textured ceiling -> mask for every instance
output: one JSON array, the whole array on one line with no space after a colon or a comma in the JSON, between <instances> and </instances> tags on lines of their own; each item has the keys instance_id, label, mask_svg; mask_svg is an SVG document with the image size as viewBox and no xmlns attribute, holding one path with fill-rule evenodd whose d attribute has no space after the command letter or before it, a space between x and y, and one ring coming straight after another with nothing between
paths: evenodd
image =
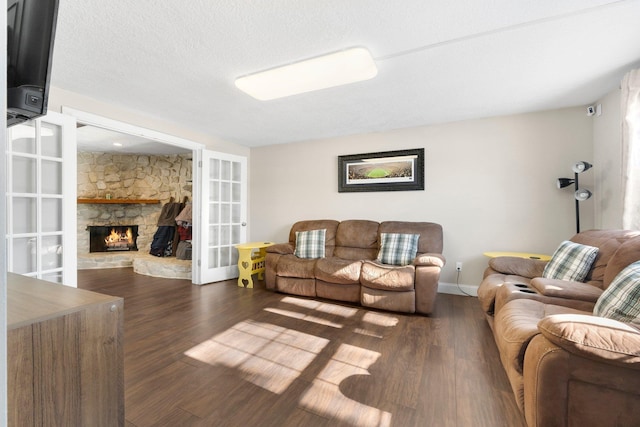
<instances>
[{"instance_id":1,"label":"textured ceiling","mask_svg":"<svg viewBox=\"0 0 640 427\"><path fill-rule=\"evenodd\" d=\"M247 146L259 146L469 119L589 104L618 85L624 72L640 64L640 1L554 0L454 0L438 2L422 0L325 0L321 1L153 0L61 0L51 83L55 86L132 110L200 132ZM233 80L239 76L354 46L367 46L375 59L380 73L372 80L266 102L258 101L237 90Z\"/></svg>"}]
</instances>

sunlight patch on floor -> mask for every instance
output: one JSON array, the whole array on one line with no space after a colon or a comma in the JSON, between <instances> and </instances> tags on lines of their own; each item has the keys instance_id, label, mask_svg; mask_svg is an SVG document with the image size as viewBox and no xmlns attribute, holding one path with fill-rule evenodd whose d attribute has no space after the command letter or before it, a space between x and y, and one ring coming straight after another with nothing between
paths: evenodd
<instances>
[{"instance_id":1,"label":"sunlight patch on floor","mask_svg":"<svg viewBox=\"0 0 640 427\"><path fill-rule=\"evenodd\" d=\"M277 394L283 393L293 382L311 363L319 352L328 344L329 340L271 324L248 320L240 323L186 351L184 355L211 365L221 365L238 370L244 379L258 386Z\"/></svg>"},{"instance_id":2,"label":"sunlight patch on floor","mask_svg":"<svg viewBox=\"0 0 640 427\"><path fill-rule=\"evenodd\" d=\"M388 327L395 327L399 321L397 317L375 312L366 312L363 316L363 322L371 325L370 327L364 328L355 328L354 332L358 334L381 339L385 338L381 330Z\"/></svg>"},{"instance_id":3,"label":"sunlight patch on floor","mask_svg":"<svg viewBox=\"0 0 640 427\"><path fill-rule=\"evenodd\" d=\"M281 302L295 305L300 307L307 308L322 312L347 318L354 316L358 312L358 308L352 308L339 305L321 302L313 300L302 299L293 297L283 297Z\"/></svg>"},{"instance_id":4,"label":"sunlight patch on floor","mask_svg":"<svg viewBox=\"0 0 640 427\"><path fill-rule=\"evenodd\" d=\"M362 335L380 339L383 339L384 337L382 334L374 332L374 331L366 329L360 328L355 328L353 332Z\"/></svg>"},{"instance_id":5,"label":"sunlight patch on floor","mask_svg":"<svg viewBox=\"0 0 640 427\"><path fill-rule=\"evenodd\" d=\"M399 321L397 317L381 313L372 312L368 312L364 314L363 319L365 322L380 326L388 327L392 327L397 325Z\"/></svg>"},{"instance_id":6,"label":"sunlight patch on floor","mask_svg":"<svg viewBox=\"0 0 640 427\"><path fill-rule=\"evenodd\" d=\"M364 404L345 396L340 390L340 383L351 376L370 376L368 369L380 357L380 353L347 344L341 344L333 357L313 381L311 387L301 396L300 405L304 408L321 416L336 419L353 426L371 427L370 426L386 427L391 425L392 414Z\"/></svg>"},{"instance_id":7,"label":"sunlight patch on floor","mask_svg":"<svg viewBox=\"0 0 640 427\"><path fill-rule=\"evenodd\" d=\"M221 333L184 352L188 356L211 365L220 365L237 370L243 379L276 394L283 394L331 341L327 339L268 323L247 320L238 323ZM300 398L299 405L310 412L354 426L368 426L386 427L391 425L392 414L363 403L343 394L339 386L349 380L366 381L370 375L369 368L381 357L380 353L342 342L328 362ZM280 302L315 311L320 315L329 314L345 318L357 314L359 309L308 300L286 297ZM396 326L399 319L393 316L374 312L364 312L363 322L371 326L357 329L356 333L382 338L383 329ZM268 307L263 310L271 313L335 328L343 328L343 325L315 315L277 308Z\"/></svg>"},{"instance_id":8,"label":"sunlight patch on floor","mask_svg":"<svg viewBox=\"0 0 640 427\"><path fill-rule=\"evenodd\" d=\"M322 325L340 329L344 326L332 321L315 316L293 311L275 308L264 308L265 311L280 315L298 319Z\"/></svg>"}]
</instances>

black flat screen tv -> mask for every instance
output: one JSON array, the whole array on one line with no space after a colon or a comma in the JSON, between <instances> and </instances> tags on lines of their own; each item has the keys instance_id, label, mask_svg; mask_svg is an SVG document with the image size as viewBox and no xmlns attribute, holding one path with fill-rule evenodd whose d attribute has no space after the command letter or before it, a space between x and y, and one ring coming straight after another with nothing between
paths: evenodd
<instances>
[{"instance_id":1,"label":"black flat screen tv","mask_svg":"<svg viewBox=\"0 0 640 427\"><path fill-rule=\"evenodd\" d=\"M51 67L52 63L54 39L58 9L58 0L7 0L7 126L11 126L46 114L47 108Z\"/></svg>"}]
</instances>

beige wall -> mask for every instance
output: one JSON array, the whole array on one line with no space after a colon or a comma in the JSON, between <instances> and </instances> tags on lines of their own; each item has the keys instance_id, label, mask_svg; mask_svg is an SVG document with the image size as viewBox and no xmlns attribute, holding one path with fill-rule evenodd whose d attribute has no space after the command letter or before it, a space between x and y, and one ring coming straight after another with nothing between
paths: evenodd
<instances>
[{"instance_id":1,"label":"beige wall","mask_svg":"<svg viewBox=\"0 0 640 427\"><path fill-rule=\"evenodd\" d=\"M596 201L595 224L596 228L622 228L622 149L620 99L620 89L616 89L597 101L596 105L600 103L602 115L598 116L593 116L594 168L596 179L595 197Z\"/></svg>"},{"instance_id":2,"label":"beige wall","mask_svg":"<svg viewBox=\"0 0 640 427\"><path fill-rule=\"evenodd\" d=\"M566 109L358 135L315 141L255 148L251 150L250 175L250 209L251 240L286 241L289 228L297 220L316 218L427 221L441 223L444 229L444 254L448 260L441 278L441 282L456 283L455 262L461 260L464 264L459 283L477 286L488 261L481 253L491 250L531 251L551 253L563 239L570 238L575 232L575 214L571 189L558 190L554 184L558 177L572 177L571 166L577 160L592 161L593 153L591 119L586 116L584 107ZM342 155L425 147L425 191L360 193L337 193L337 156ZM593 226L593 199L581 204L583 230ZM593 189L593 174L588 171L581 180L581 185Z\"/></svg>"}]
</instances>

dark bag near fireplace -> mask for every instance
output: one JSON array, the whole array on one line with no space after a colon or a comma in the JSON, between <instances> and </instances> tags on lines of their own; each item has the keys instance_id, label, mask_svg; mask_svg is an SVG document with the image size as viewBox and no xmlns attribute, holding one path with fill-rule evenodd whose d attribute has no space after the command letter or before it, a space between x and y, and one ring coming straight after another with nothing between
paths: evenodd
<instances>
[{"instance_id":1,"label":"dark bag near fireplace","mask_svg":"<svg viewBox=\"0 0 640 427\"><path fill-rule=\"evenodd\" d=\"M170 201L163 205L157 224L158 228L154 235L151 247L150 254L155 256L162 257L173 255L173 245L175 239L177 241L176 225L175 218L180 213L183 208L183 203L175 202L173 197L171 197Z\"/></svg>"},{"instance_id":2,"label":"dark bag near fireplace","mask_svg":"<svg viewBox=\"0 0 640 427\"><path fill-rule=\"evenodd\" d=\"M162 257L166 256L167 248L170 248L174 237L175 231L175 227L171 226L159 226L152 240L150 254L155 256Z\"/></svg>"}]
</instances>

